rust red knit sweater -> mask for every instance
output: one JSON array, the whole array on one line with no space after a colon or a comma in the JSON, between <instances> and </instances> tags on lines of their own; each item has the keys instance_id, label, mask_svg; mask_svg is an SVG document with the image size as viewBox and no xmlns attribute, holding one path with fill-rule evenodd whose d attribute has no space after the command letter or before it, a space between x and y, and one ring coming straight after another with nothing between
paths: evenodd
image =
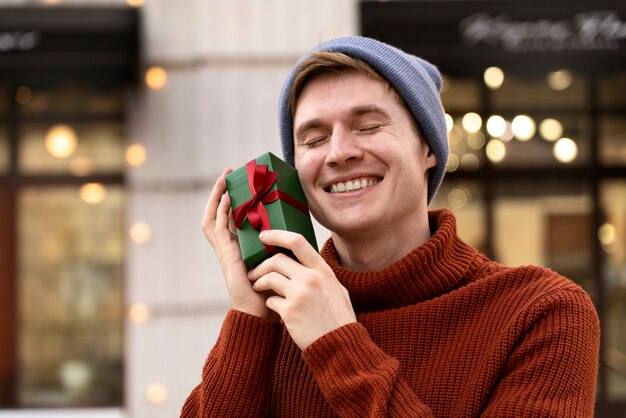
<instances>
[{"instance_id":1,"label":"rust red knit sweater","mask_svg":"<svg viewBox=\"0 0 626 418\"><path fill-rule=\"evenodd\" d=\"M201 382L192 392L183 406L181 417L403 417L592 417L593 411L599 344L599 324L593 305L580 287L552 271L537 267L508 268L491 261L461 241L456 234L454 216L447 209L430 213L430 223L438 228L430 240L396 263L379 272L353 272L341 267L331 241L324 246L322 254L349 292L359 321L324 335L301 353L281 324L234 311L228 312L220 335L205 364Z\"/></svg>"}]
</instances>

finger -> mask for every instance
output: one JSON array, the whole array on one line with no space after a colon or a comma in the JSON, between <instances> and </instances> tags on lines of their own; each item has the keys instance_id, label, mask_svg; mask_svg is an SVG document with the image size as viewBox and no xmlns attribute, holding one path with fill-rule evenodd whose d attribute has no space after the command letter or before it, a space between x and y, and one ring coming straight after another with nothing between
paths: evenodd
<instances>
[{"instance_id":1,"label":"finger","mask_svg":"<svg viewBox=\"0 0 626 418\"><path fill-rule=\"evenodd\" d=\"M291 231L279 230L274 229L272 230L267 230L260 233L259 237L262 242L269 245L277 246L291 250L300 262L303 265L307 267L318 267L322 265L326 265L326 263L318 253L302 235Z\"/></svg>"},{"instance_id":2,"label":"finger","mask_svg":"<svg viewBox=\"0 0 626 418\"><path fill-rule=\"evenodd\" d=\"M271 296L266 299L266 304L267 308L275 312L282 318L283 316L284 308L286 301L286 299L280 296L276 295L277 296Z\"/></svg>"},{"instance_id":3,"label":"finger","mask_svg":"<svg viewBox=\"0 0 626 418\"><path fill-rule=\"evenodd\" d=\"M227 194L223 194L220 198L215 217L216 223L216 229L229 229L229 221L230 203L230 199Z\"/></svg>"},{"instance_id":4,"label":"finger","mask_svg":"<svg viewBox=\"0 0 626 418\"><path fill-rule=\"evenodd\" d=\"M281 253L279 253L265 260L253 269L248 272L248 278L253 281L260 279L260 278L273 272L279 273L287 278L299 277L305 274L305 268L298 261L294 260L286 255Z\"/></svg>"},{"instance_id":5,"label":"finger","mask_svg":"<svg viewBox=\"0 0 626 418\"><path fill-rule=\"evenodd\" d=\"M210 194L205 208L202 226L205 230L215 219L216 211L219 205L221 197L226 191L226 185L225 178L226 174L232 172L232 169L228 168L223 171L216 181Z\"/></svg>"},{"instance_id":6,"label":"finger","mask_svg":"<svg viewBox=\"0 0 626 418\"><path fill-rule=\"evenodd\" d=\"M255 291L259 292L268 291L270 290L283 297L287 297L289 287L292 283L289 279L281 274L273 272L263 276L254 282L252 286Z\"/></svg>"}]
</instances>

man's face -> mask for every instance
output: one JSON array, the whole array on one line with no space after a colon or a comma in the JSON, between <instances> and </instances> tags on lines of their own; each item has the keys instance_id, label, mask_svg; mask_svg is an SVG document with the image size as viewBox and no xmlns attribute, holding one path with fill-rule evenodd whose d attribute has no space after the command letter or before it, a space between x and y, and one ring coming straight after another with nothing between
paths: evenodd
<instances>
[{"instance_id":1,"label":"man's face","mask_svg":"<svg viewBox=\"0 0 626 418\"><path fill-rule=\"evenodd\" d=\"M317 76L308 81L298 98L294 118L295 164L312 213L317 220L335 234L348 239L389 232L396 228L411 228L423 219L427 209L427 170L437 164L425 141L420 140L409 111L399 101L390 87L364 74L352 72L347 74L330 73Z\"/></svg>"}]
</instances>

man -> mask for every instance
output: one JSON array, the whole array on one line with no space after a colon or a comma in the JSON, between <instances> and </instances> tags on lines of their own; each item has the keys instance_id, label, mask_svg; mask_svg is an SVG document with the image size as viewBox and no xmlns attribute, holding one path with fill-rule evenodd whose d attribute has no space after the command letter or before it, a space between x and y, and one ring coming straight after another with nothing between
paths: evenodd
<instances>
[{"instance_id":1,"label":"man","mask_svg":"<svg viewBox=\"0 0 626 418\"><path fill-rule=\"evenodd\" d=\"M448 210L426 211L444 175L447 153L446 127L439 97L441 78L433 65L376 40L349 36L324 43L301 59L287 79L280 99L281 136L285 160L295 164L313 216L332 232L320 255L300 235L271 229L260 234L263 242L292 250L298 261L279 253L247 272L229 226L229 199L225 192L224 174L218 179L207 204L202 228L221 261L233 309L228 313L220 335L204 366L202 380L186 401L180 416L289 417L458 417L581 417L593 415L599 336L598 316L584 290L552 271L538 267L508 268L491 261L458 238L453 214Z\"/></svg>"}]
</instances>

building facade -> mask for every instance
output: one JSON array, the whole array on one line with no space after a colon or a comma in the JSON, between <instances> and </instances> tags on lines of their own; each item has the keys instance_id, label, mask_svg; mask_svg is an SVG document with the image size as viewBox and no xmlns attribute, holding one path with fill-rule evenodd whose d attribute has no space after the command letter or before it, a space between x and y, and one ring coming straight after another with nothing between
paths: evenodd
<instances>
[{"instance_id":1,"label":"building facade","mask_svg":"<svg viewBox=\"0 0 626 418\"><path fill-rule=\"evenodd\" d=\"M460 236L489 255L507 264L539 264L551 267L585 287L596 305L603 325L603 346L598 389L598 417L624 417L626 400L626 232L626 8L612 3L585 2L437 1L278 0L264 1L230 0L60 0L50 1L0 0L0 319L0 416L44 417L55 416L155 418L177 416L186 396L200 380L203 363L218 334L229 303L218 262L199 227L211 186L225 167L236 167L269 150L280 156L276 111L281 84L298 56L312 46L332 37L361 33L382 39L433 60L445 75L443 99L448 116L451 154L447 177L432 207L447 206L457 212ZM319 243L329 234L317 225Z\"/></svg>"}]
</instances>

